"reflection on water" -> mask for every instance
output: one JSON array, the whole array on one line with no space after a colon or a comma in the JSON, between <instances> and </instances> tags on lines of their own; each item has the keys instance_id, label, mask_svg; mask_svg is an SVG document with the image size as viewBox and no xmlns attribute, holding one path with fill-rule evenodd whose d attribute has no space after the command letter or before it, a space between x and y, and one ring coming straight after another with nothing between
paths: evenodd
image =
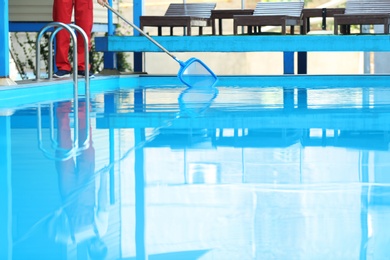
<instances>
[{"instance_id":1,"label":"reflection on water","mask_svg":"<svg viewBox=\"0 0 390 260\"><path fill-rule=\"evenodd\" d=\"M85 102L80 102L78 109L78 140L80 148L76 155L69 159L66 154L73 148L70 125L71 101L57 104L56 110L57 128L57 142L59 146L56 150L57 152L56 168L58 176L59 190L62 202L61 208L50 218L48 226L49 230L49 235L55 242L64 244L65 246L69 244L86 244L89 257L94 258L104 258L107 254L107 247L102 238L106 234L108 226L109 207L108 190L108 177L105 172L95 177L95 150L93 146L91 134L87 128L89 125L86 120L86 106Z\"/></svg>"},{"instance_id":2,"label":"reflection on water","mask_svg":"<svg viewBox=\"0 0 390 260\"><path fill-rule=\"evenodd\" d=\"M387 259L390 240L390 192L389 157L390 105L386 100L390 96L387 89L342 88L335 90L285 89L271 86L267 88L223 88L201 92L186 91L179 88L151 88L99 94L92 101L89 121L85 101L78 102L77 113L73 102L67 101L21 109L0 116L1 131L0 228L0 259L369 259Z\"/></svg>"}]
</instances>

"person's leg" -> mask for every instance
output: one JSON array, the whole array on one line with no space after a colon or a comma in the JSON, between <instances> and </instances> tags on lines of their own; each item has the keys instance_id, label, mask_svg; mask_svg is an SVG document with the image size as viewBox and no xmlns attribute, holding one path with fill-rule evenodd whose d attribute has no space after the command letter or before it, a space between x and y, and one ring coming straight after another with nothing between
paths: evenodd
<instances>
[{"instance_id":1,"label":"person's leg","mask_svg":"<svg viewBox=\"0 0 390 260\"><path fill-rule=\"evenodd\" d=\"M61 31L57 33L56 38L56 52L55 56L56 60L56 65L59 70L71 71L71 67L68 55L70 43L70 34L66 29L62 29ZM71 24L71 19L73 7L73 0L54 0L53 7L53 21L57 22L61 22L67 24Z\"/></svg>"},{"instance_id":2,"label":"person's leg","mask_svg":"<svg viewBox=\"0 0 390 260\"><path fill-rule=\"evenodd\" d=\"M93 0L75 0L75 23L83 29L88 37L88 43L89 49L85 50L84 45L84 41L81 35L79 33L77 37L78 44L77 48L78 56L78 70L83 71L85 70L85 51L87 51L88 53L91 46L91 42L90 42L93 23Z\"/></svg>"}]
</instances>

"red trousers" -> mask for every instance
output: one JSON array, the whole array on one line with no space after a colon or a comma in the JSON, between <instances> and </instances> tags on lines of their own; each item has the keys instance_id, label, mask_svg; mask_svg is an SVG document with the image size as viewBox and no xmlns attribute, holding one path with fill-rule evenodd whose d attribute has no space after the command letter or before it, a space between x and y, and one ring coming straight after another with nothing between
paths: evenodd
<instances>
[{"instance_id":1,"label":"red trousers","mask_svg":"<svg viewBox=\"0 0 390 260\"><path fill-rule=\"evenodd\" d=\"M88 45L90 50L91 45L90 41L93 22L93 0L54 0L53 9L53 21L67 24L71 24L72 12L74 9L75 24L82 28L87 35L89 40ZM62 29L56 36L56 52L55 56L57 69L71 71L72 66L71 65L68 57L70 42L70 35L66 29ZM85 50L83 37L77 32L77 38L78 70L85 70Z\"/></svg>"}]
</instances>

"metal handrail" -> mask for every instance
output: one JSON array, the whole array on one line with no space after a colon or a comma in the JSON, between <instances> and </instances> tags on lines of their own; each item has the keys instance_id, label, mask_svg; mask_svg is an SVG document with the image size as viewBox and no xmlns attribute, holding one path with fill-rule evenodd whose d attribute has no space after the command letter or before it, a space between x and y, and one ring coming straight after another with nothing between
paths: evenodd
<instances>
[{"instance_id":1,"label":"metal handrail","mask_svg":"<svg viewBox=\"0 0 390 260\"><path fill-rule=\"evenodd\" d=\"M68 25L60 22L52 22L41 29L37 37L36 44L36 80L40 81L40 48L39 44L44 33L55 26L56 28L51 35L49 41L49 45L48 78L52 80L53 72L53 63L52 59L53 55L53 47L52 47L56 34L63 29L66 29L70 34L73 41L74 48L73 49L73 92L74 100L73 104L74 108L74 133L73 148L69 150L66 150L59 147L54 135L54 128L53 103L50 104L50 129L51 147L56 150L61 150L62 155L59 159L56 155L53 155L43 147L42 134L42 128L41 108L38 104L38 137L39 147L48 158L58 160L66 160L78 154L82 150L88 149L90 137L90 124L89 120L90 114L90 101L89 66L89 54L88 56L89 42L88 37L82 28L73 24ZM78 138L79 127L78 114L78 101L79 97L78 84L78 76L75 72L78 64L77 47L77 38L74 29L83 37L85 50L85 89L86 111L86 138L83 144L79 147Z\"/></svg>"},{"instance_id":2,"label":"metal handrail","mask_svg":"<svg viewBox=\"0 0 390 260\"><path fill-rule=\"evenodd\" d=\"M69 24L70 27L74 29L79 33L80 33L83 38L84 44L84 61L85 67L84 71L85 85L85 89L86 111L86 122L87 136L85 140L80 149L86 149L89 147L90 131L89 133L90 125L89 121L90 113L90 85L89 70L90 72L89 65L89 40L87 35L84 30L80 27L74 24ZM76 46L74 46L74 49L76 49ZM74 65L74 71L76 67ZM73 74L76 75L75 71ZM77 79L77 74L76 77Z\"/></svg>"},{"instance_id":3,"label":"metal handrail","mask_svg":"<svg viewBox=\"0 0 390 260\"><path fill-rule=\"evenodd\" d=\"M42 126L41 106L39 103L37 108L38 112L38 144L39 148L48 159L64 161L69 159L77 155L78 153L78 148L77 146L73 146L72 148L68 150L60 148L59 147L57 143L53 138L54 134L54 125L51 123L54 122L54 118L52 110L53 109L52 102L50 105L51 112L50 113L50 132L52 143L52 148L56 150L57 151L61 150L61 156L59 156L50 152L46 149L44 147L42 139Z\"/></svg>"}]
</instances>

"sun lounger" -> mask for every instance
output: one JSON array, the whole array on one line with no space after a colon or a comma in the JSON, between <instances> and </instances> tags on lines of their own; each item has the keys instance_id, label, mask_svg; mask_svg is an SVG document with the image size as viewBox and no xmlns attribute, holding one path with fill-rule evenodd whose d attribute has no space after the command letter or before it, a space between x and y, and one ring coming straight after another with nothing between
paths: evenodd
<instances>
[{"instance_id":1,"label":"sun lounger","mask_svg":"<svg viewBox=\"0 0 390 260\"><path fill-rule=\"evenodd\" d=\"M339 14L334 16L334 34L338 34L339 26L345 26L345 34L350 34L350 25L360 25L360 32L362 32L362 25L384 25L384 33L387 34L389 33L390 7L390 0L348 0L346 4L345 13L343 14Z\"/></svg>"},{"instance_id":2,"label":"sun lounger","mask_svg":"<svg viewBox=\"0 0 390 260\"><path fill-rule=\"evenodd\" d=\"M252 9L215 9L211 11L212 29L212 34L215 35L217 34L216 29L217 19L218 21L218 34L221 35L223 34L223 25L222 20L225 19L233 19L235 15L253 15L254 10Z\"/></svg>"},{"instance_id":3,"label":"sun lounger","mask_svg":"<svg viewBox=\"0 0 390 260\"><path fill-rule=\"evenodd\" d=\"M313 18L322 18L321 28L323 32L327 30L327 18L332 18L337 14L344 14L345 10L345 8L305 8L304 7L302 16L303 24L301 33L303 34L307 34L310 30L310 19Z\"/></svg>"},{"instance_id":4,"label":"sun lounger","mask_svg":"<svg viewBox=\"0 0 390 260\"><path fill-rule=\"evenodd\" d=\"M302 22L302 11L304 6L304 2L258 2L254 11L253 15L238 15L234 16L234 34L237 34L237 28L240 26L249 26L259 28L259 31L256 33L261 33L261 26L282 26L282 34L286 34L286 27L290 25L290 33L294 35L294 26L301 26ZM251 29L248 33L252 33Z\"/></svg>"},{"instance_id":5,"label":"sun lounger","mask_svg":"<svg viewBox=\"0 0 390 260\"><path fill-rule=\"evenodd\" d=\"M216 7L216 3L197 3L177 4L171 3L168 8L164 16L140 16L140 27L142 30L146 27L158 27L158 35L161 36L163 27L170 27L170 35L173 35L173 27L182 27L186 29L185 32L186 35L192 35L191 27L199 27L199 35L203 35L203 27L210 26L212 25L211 18L211 10Z\"/></svg>"}]
</instances>

